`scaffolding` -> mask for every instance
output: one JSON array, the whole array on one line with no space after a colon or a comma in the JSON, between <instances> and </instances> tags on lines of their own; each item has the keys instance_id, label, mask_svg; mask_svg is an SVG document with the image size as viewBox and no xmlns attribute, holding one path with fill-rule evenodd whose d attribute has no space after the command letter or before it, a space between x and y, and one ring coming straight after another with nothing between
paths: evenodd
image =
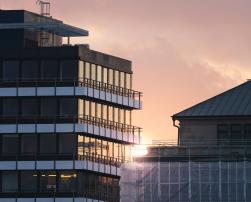
<instances>
[{"instance_id":1,"label":"scaffolding","mask_svg":"<svg viewBox=\"0 0 251 202\"><path fill-rule=\"evenodd\" d=\"M174 145L169 142L158 144L148 146L148 154L143 157L136 157L133 163L125 164L122 169L121 186L121 202L129 201L136 202L197 202L228 202L232 201L239 202L246 202L251 201L251 145L248 141L244 144L239 141L229 142L220 141L220 144L211 144L204 147L195 141L193 145L180 146Z\"/></svg>"}]
</instances>

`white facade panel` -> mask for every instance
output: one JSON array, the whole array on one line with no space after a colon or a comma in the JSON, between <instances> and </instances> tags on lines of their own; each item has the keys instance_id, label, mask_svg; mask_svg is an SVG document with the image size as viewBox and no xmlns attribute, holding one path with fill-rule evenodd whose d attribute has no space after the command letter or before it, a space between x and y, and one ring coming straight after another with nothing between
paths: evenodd
<instances>
[{"instance_id":1,"label":"white facade panel","mask_svg":"<svg viewBox=\"0 0 251 202\"><path fill-rule=\"evenodd\" d=\"M97 172L99 171L99 164L94 162L93 163L93 170Z\"/></svg>"},{"instance_id":2,"label":"white facade panel","mask_svg":"<svg viewBox=\"0 0 251 202\"><path fill-rule=\"evenodd\" d=\"M106 100L106 93L104 91L100 91L100 99L105 100Z\"/></svg>"},{"instance_id":3,"label":"white facade panel","mask_svg":"<svg viewBox=\"0 0 251 202\"><path fill-rule=\"evenodd\" d=\"M94 89L94 98L98 98L99 100L99 90Z\"/></svg>"},{"instance_id":4,"label":"white facade panel","mask_svg":"<svg viewBox=\"0 0 251 202\"><path fill-rule=\"evenodd\" d=\"M22 87L24 88L20 87L22 88L18 88L18 96L35 96L36 94L36 88L32 87Z\"/></svg>"},{"instance_id":5,"label":"white facade panel","mask_svg":"<svg viewBox=\"0 0 251 202\"><path fill-rule=\"evenodd\" d=\"M56 168L54 167L55 165L54 161L37 161L37 169L40 170L50 170Z\"/></svg>"},{"instance_id":6,"label":"white facade panel","mask_svg":"<svg viewBox=\"0 0 251 202\"><path fill-rule=\"evenodd\" d=\"M75 124L75 132L87 132L87 124Z\"/></svg>"},{"instance_id":7,"label":"white facade panel","mask_svg":"<svg viewBox=\"0 0 251 202\"><path fill-rule=\"evenodd\" d=\"M99 127L98 126L94 126L94 133L95 135L99 135L100 134L99 129Z\"/></svg>"},{"instance_id":8,"label":"white facade panel","mask_svg":"<svg viewBox=\"0 0 251 202\"><path fill-rule=\"evenodd\" d=\"M73 161L56 161L56 169L62 170L63 169L73 169Z\"/></svg>"},{"instance_id":9,"label":"white facade panel","mask_svg":"<svg viewBox=\"0 0 251 202\"><path fill-rule=\"evenodd\" d=\"M35 133L36 129L36 125L34 124L18 124L18 133Z\"/></svg>"},{"instance_id":10,"label":"white facade panel","mask_svg":"<svg viewBox=\"0 0 251 202\"><path fill-rule=\"evenodd\" d=\"M112 97L111 101L116 103L117 101L117 95L113 94L112 93Z\"/></svg>"},{"instance_id":11,"label":"white facade panel","mask_svg":"<svg viewBox=\"0 0 251 202\"><path fill-rule=\"evenodd\" d=\"M108 92L106 92L106 100L108 101L112 101L112 94Z\"/></svg>"},{"instance_id":12,"label":"white facade panel","mask_svg":"<svg viewBox=\"0 0 251 202\"><path fill-rule=\"evenodd\" d=\"M36 202L54 202L54 199L52 198L36 198Z\"/></svg>"},{"instance_id":13,"label":"white facade panel","mask_svg":"<svg viewBox=\"0 0 251 202\"><path fill-rule=\"evenodd\" d=\"M55 132L55 124L37 124L37 132L40 133L51 133Z\"/></svg>"},{"instance_id":14,"label":"white facade panel","mask_svg":"<svg viewBox=\"0 0 251 202\"><path fill-rule=\"evenodd\" d=\"M118 104L123 104L123 97L119 95L117 97L118 101L117 99Z\"/></svg>"},{"instance_id":15,"label":"white facade panel","mask_svg":"<svg viewBox=\"0 0 251 202\"><path fill-rule=\"evenodd\" d=\"M88 96L89 96L93 97L94 95L94 89L92 88L87 88L87 90Z\"/></svg>"},{"instance_id":16,"label":"white facade panel","mask_svg":"<svg viewBox=\"0 0 251 202\"><path fill-rule=\"evenodd\" d=\"M75 95L77 95L81 96L81 95L85 96L89 95L87 93L87 88L85 87L75 87Z\"/></svg>"},{"instance_id":17,"label":"white facade panel","mask_svg":"<svg viewBox=\"0 0 251 202\"><path fill-rule=\"evenodd\" d=\"M35 170L35 161L17 161L17 168L20 170Z\"/></svg>"},{"instance_id":18,"label":"white facade panel","mask_svg":"<svg viewBox=\"0 0 251 202\"><path fill-rule=\"evenodd\" d=\"M17 131L17 126L13 124L13 125L6 124L5 126L5 124L1 124L0 127L0 133L16 133Z\"/></svg>"},{"instance_id":19,"label":"white facade panel","mask_svg":"<svg viewBox=\"0 0 251 202\"><path fill-rule=\"evenodd\" d=\"M73 132L74 130L74 125L72 124L56 124L56 132L60 132L58 133L63 132L61 133L68 132Z\"/></svg>"},{"instance_id":20,"label":"white facade panel","mask_svg":"<svg viewBox=\"0 0 251 202\"><path fill-rule=\"evenodd\" d=\"M0 88L0 96L8 96L6 97L11 96L17 96L17 88Z\"/></svg>"},{"instance_id":21,"label":"white facade panel","mask_svg":"<svg viewBox=\"0 0 251 202\"><path fill-rule=\"evenodd\" d=\"M35 202L35 198L19 198L18 197L17 202Z\"/></svg>"},{"instance_id":22,"label":"white facade panel","mask_svg":"<svg viewBox=\"0 0 251 202\"><path fill-rule=\"evenodd\" d=\"M55 87L37 87L37 95L40 96L54 96L55 94Z\"/></svg>"},{"instance_id":23,"label":"white facade panel","mask_svg":"<svg viewBox=\"0 0 251 202\"><path fill-rule=\"evenodd\" d=\"M16 162L14 161L0 161L0 170L16 170Z\"/></svg>"},{"instance_id":24,"label":"white facade panel","mask_svg":"<svg viewBox=\"0 0 251 202\"><path fill-rule=\"evenodd\" d=\"M75 169L86 169L87 165L87 162L86 161L82 161L78 160L80 161L75 161Z\"/></svg>"},{"instance_id":25,"label":"white facade panel","mask_svg":"<svg viewBox=\"0 0 251 202\"><path fill-rule=\"evenodd\" d=\"M73 202L73 198L57 198L56 197L55 202Z\"/></svg>"},{"instance_id":26,"label":"white facade panel","mask_svg":"<svg viewBox=\"0 0 251 202\"><path fill-rule=\"evenodd\" d=\"M56 95L61 96L73 96L74 94L74 87L56 87Z\"/></svg>"},{"instance_id":27,"label":"white facade panel","mask_svg":"<svg viewBox=\"0 0 251 202\"><path fill-rule=\"evenodd\" d=\"M16 199L14 198L0 198L0 202L16 202Z\"/></svg>"}]
</instances>

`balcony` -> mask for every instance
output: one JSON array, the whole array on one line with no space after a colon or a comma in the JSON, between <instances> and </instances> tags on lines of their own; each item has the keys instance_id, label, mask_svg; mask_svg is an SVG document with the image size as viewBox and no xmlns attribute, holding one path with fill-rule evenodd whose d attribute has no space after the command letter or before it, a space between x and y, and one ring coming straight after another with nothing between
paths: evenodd
<instances>
[{"instance_id":1,"label":"balcony","mask_svg":"<svg viewBox=\"0 0 251 202\"><path fill-rule=\"evenodd\" d=\"M0 97L28 96L70 96L85 97L93 99L97 99L105 101L135 109L142 109L142 93L140 92L101 82L94 80L84 78L80 78L77 80L70 79L58 80L44 80L38 79L12 80L5 80L0 82Z\"/></svg>"},{"instance_id":2,"label":"balcony","mask_svg":"<svg viewBox=\"0 0 251 202\"><path fill-rule=\"evenodd\" d=\"M80 115L76 116L49 116L45 117L31 116L0 116L0 133L84 133L91 136L109 139L117 141L126 143L139 144L141 140L140 135L142 130L140 127L129 125L95 117L84 115Z\"/></svg>"}]
</instances>

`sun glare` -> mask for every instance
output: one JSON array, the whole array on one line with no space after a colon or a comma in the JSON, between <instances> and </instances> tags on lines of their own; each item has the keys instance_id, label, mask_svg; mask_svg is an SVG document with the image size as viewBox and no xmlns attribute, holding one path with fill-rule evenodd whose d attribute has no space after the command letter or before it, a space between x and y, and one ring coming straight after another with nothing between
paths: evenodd
<instances>
[{"instance_id":1,"label":"sun glare","mask_svg":"<svg viewBox=\"0 0 251 202\"><path fill-rule=\"evenodd\" d=\"M132 147L132 156L135 157L139 157L144 156L148 154L147 146L145 145L134 145L136 146Z\"/></svg>"}]
</instances>

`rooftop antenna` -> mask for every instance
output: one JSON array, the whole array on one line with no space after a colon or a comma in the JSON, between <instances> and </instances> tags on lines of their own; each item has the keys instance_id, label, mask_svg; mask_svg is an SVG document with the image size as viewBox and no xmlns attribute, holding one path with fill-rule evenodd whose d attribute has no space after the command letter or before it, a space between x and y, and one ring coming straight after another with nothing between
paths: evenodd
<instances>
[{"instance_id":1,"label":"rooftop antenna","mask_svg":"<svg viewBox=\"0 0 251 202\"><path fill-rule=\"evenodd\" d=\"M50 2L43 1L41 0L37 0L36 3L36 4L40 6L40 15L43 16L39 18L41 23L46 23L49 19L50 17L51 19L50 10ZM50 33L46 32L42 30L39 31L40 42L40 46L47 46L49 45Z\"/></svg>"}]
</instances>

